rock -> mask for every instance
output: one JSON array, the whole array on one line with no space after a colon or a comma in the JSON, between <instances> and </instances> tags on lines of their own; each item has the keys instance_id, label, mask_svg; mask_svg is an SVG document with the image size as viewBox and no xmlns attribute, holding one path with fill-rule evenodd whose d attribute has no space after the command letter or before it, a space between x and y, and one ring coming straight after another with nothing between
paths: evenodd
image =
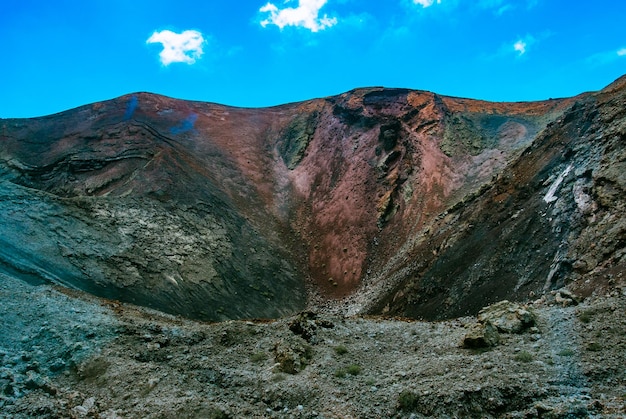
<instances>
[{"instance_id":1,"label":"rock","mask_svg":"<svg viewBox=\"0 0 626 419\"><path fill-rule=\"evenodd\" d=\"M534 406L538 414L541 415L545 414L554 410L555 409L551 406L547 405L547 404L542 402L538 402Z\"/></svg>"},{"instance_id":2,"label":"rock","mask_svg":"<svg viewBox=\"0 0 626 419\"><path fill-rule=\"evenodd\" d=\"M58 372L62 370L66 367L66 365L65 361L59 358L55 360L50 364L49 369L52 372Z\"/></svg>"},{"instance_id":3,"label":"rock","mask_svg":"<svg viewBox=\"0 0 626 419\"><path fill-rule=\"evenodd\" d=\"M278 141L278 148L281 156L286 166L291 170L295 169L303 158L307 148L314 135L318 117L318 112L314 111L309 114L302 114L296 117L286 129L285 133Z\"/></svg>"},{"instance_id":4,"label":"rock","mask_svg":"<svg viewBox=\"0 0 626 419\"><path fill-rule=\"evenodd\" d=\"M88 408L87 410L84 406L80 405L81 406L77 406L72 409L78 416L87 416L88 412Z\"/></svg>"},{"instance_id":5,"label":"rock","mask_svg":"<svg viewBox=\"0 0 626 419\"><path fill-rule=\"evenodd\" d=\"M151 389L155 388L160 381L161 380L157 377L153 377L149 379L147 385L148 383L148 388Z\"/></svg>"},{"instance_id":6,"label":"rock","mask_svg":"<svg viewBox=\"0 0 626 419\"><path fill-rule=\"evenodd\" d=\"M389 151L395 147L398 141L402 125L401 125L400 121L396 120L388 124L380 125L379 140L383 145L384 151Z\"/></svg>"},{"instance_id":7,"label":"rock","mask_svg":"<svg viewBox=\"0 0 626 419\"><path fill-rule=\"evenodd\" d=\"M281 340L274 345L273 352L278 371L290 374L296 374L304 369L312 356L312 350L310 346L300 343L301 342Z\"/></svg>"},{"instance_id":8,"label":"rock","mask_svg":"<svg viewBox=\"0 0 626 419\"><path fill-rule=\"evenodd\" d=\"M116 411L109 409L111 410L105 411L107 412L102 412L99 416L100 419L122 419L122 417L118 415Z\"/></svg>"},{"instance_id":9,"label":"rock","mask_svg":"<svg viewBox=\"0 0 626 419\"><path fill-rule=\"evenodd\" d=\"M535 324L535 315L525 306L505 300L482 309L478 315L478 320L482 323L490 323L497 328L498 331L504 333L520 333Z\"/></svg>"},{"instance_id":10,"label":"rock","mask_svg":"<svg viewBox=\"0 0 626 419\"><path fill-rule=\"evenodd\" d=\"M24 383L24 387L29 390L33 390L42 389L46 394L54 395L58 392L57 388L52 385L48 379L33 371L27 371L26 379ZM6 387L5 390L6 393Z\"/></svg>"},{"instance_id":11,"label":"rock","mask_svg":"<svg viewBox=\"0 0 626 419\"><path fill-rule=\"evenodd\" d=\"M5 396L9 396L10 397L15 395L15 388L12 382L10 382L7 380L0 380L0 391L1 389L3 395Z\"/></svg>"},{"instance_id":12,"label":"rock","mask_svg":"<svg viewBox=\"0 0 626 419\"><path fill-rule=\"evenodd\" d=\"M584 273L589 271L590 270L586 261L582 259L578 259L580 260L576 260L572 265L572 268L576 271Z\"/></svg>"},{"instance_id":13,"label":"rock","mask_svg":"<svg viewBox=\"0 0 626 419\"><path fill-rule=\"evenodd\" d=\"M328 319L320 319L317 313L307 311L301 313L293 320L288 325L289 329L296 335L300 336L309 343L316 343L315 335L317 330L319 327L329 329L334 328L334 323Z\"/></svg>"},{"instance_id":14,"label":"rock","mask_svg":"<svg viewBox=\"0 0 626 419\"><path fill-rule=\"evenodd\" d=\"M94 397L90 397L83 401L82 405L76 406L72 409L77 415L82 417L88 415L95 405L95 399Z\"/></svg>"},{"instance_id":15,"label":"rock","mask_svg":"<svg viewBox=\"0 0 626 419\"><path fill-rule=\"evenodd\" d=\"M47 385L46 384L46 380L39 374L33 371L28 371L27 373L27 377L25 383L24 383L26 388L32 390L42 388Z\"/></svg>"},{"instance_id":16,"label":"rock","mask_svg":"<svg viewBox=\"0 0 626 419\"><path fill-rule=\"evenodd\" d=\"M462 346L469 349L484 348L492 347L497 345L499 341L499 335L497 330L489 321L484 323L478 323L472 326L470 330L466 334L463 339Z\"/></svg>"},{"instance_id":17,"label":"rock","mask_svg":"<svg viewBox=\"0 0 626 419\"><path fill-rule=\"evenodd\" d=\"M90 397L85 400L82 405L84 407L88 410L92 409L94 407L95 403L95 399L94 397Z\"/></svg>"},{"instance_id":18,"label":"rock","mask_svg":"<svg viewBox=\"0 0 626 419\"><path fill-rule=\"evenodd\" d=\"M558 290L555 296L555 302L565 307L569 306L576 305L580 302L580 299L568 290L563 288Z\"/></svg>"},{"instance_id":19,"label":"rock","mask_svg":"<svg viewBox=\"0 0 626 419\"><path fill-rule=\"evenodd\" d=\"M317 317L316 313L306 311L299 314L294 320L289 323L289 328L295 335L299 335L309 343L314 338L317 327L316 321Z\"/></svg>"}]
</instances>

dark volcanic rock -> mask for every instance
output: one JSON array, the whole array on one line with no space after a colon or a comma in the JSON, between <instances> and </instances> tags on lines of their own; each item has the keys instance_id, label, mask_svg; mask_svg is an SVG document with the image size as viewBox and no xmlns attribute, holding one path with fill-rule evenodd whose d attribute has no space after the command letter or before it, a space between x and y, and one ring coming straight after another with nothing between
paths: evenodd
<instances>
[{"instance_id":1,"label":"dark volcanic rock","mask_svg":"<svg viewBox=\"0 0 626 419\"><path fill-rule=\"evenodd\" d=\"M279 317L349 296L350 312L379 312L435 318L478 312L481 307L501 299L524 300L574 280L595 278L605 269L624 269L624 254L624 87L618 82L603 91L574 98L530 103L491 103L438 96L427 92L381 88L359 89L335 97L263 109L240 109L139 93L41 118L0 121L0 271L35 283L52 282L194 318L213 320L232 318Z\"/></svg>"},{"instance_id":2,"label":"dark volcanic rock","mask_svg":"<svg viewBox=\"0 0 626 419\"><path fill-rule=\"evenodd\" d=\"M395 292L374 310L428 318L439 318L476 313L482 305L505 299L525 300L568 284L575 288L586 288L587 292L606 283L600 280L608 272L622 272L626 271L624 192L616 173L626 170L624 155L626 135L626 89L610 87L598 93L579 97L572 107L544 129L522 154L478 193L469 195L434 222L429 232L416 239L405 260L394 269L402 271L403 278L397 283ZM610 172L612 180L605 183L603 174Z\"/></svg>"}]
</instances>

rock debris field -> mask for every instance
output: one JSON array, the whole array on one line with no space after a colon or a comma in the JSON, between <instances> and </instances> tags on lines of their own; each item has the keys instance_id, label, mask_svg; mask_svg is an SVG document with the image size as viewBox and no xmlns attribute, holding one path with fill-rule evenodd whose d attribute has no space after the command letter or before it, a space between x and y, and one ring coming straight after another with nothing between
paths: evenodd
<instances>
[{"instance_id":1,"label":"rock debris field","mask_svg":"<svg viewBox=\"0 0 626 419\"><path fill-rule=\"evenodd\" d=\"M626 414L626 287L617 284L608 294L590 296L579 303L568 291L554 292L522 308L533 315L532 323L510 333L499 331L497 344L475 348L463 348L464 338L481 325L475 316L436 322L427 322L369 317L346 317L308 312L276 321L230 321L219 323L201 323L46 285L34 286L5 275L0 279L0 418L350 418L463 418L623 418Z\"/></svg>"}]
</instances>

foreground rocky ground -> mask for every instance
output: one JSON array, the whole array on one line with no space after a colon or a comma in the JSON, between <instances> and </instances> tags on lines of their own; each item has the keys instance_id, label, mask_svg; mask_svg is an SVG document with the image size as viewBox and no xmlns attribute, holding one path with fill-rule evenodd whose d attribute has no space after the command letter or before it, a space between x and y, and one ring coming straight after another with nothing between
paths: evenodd
<instances>
[{"instance_id":1,"label":"foreground rocky ground","mask_svg":"<svg viewBox=\"0 0 626 419\"><path fill-rule=\"evenodd\" d=\"M45 286L33 286L5 275L0 279L0 417L81 418L239 418L243 417L292 418L469 417L620 418L626 415L626 288L621 277L613 279L613 289L589 297L578 305L570 305L557 293L548 294L527 307L536 317L535 325L518 334L500 334L500 344L490 349L464 349L461 344L465 335L478 321L473 316L438 322L405 321L400 319L346 317L310 313L271 322L231 321L213 324L201 323Z\"/></svg>"}]
</instances>

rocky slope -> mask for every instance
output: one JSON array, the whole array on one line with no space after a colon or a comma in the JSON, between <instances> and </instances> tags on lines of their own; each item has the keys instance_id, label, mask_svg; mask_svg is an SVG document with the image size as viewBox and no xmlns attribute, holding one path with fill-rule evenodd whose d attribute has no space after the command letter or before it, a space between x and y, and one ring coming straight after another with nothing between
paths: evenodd
<instances>
[{"instance_id":1,"label":"rocky slope","mask_svg":"<svg viewBox=\"0 0 626 419\"><path fill-rule=\"evenodd\" d=\"M563 306L558 294L550 293L525 309L534 315L534 325L517 333L501 333L498 345L492 348L463 349L463 338L476 323L476 318L466 317L439 322L405 321L378 318L346 317L309 313L270 322L232 321L208 324L95 298L62 288L35 287L7 276L0 276L0 391L0 418L291 418L553 418L623 418L626 414L626 310L626 281L619 277L608 295L596 294L578 305Z\"/></svg>"},{"instance_id":2,"label":"rocky slope","mask_svg":"<svg viewBox=\"0 0 626 419\"><path fill-rule=\"evenodd\" d=\"M626 219L625 215L626 179L626 80L622 78L601 92L580 97L565 113L547 126L516 160L477 193L465 197L463 201L445 211L423 235L414 237L400 261L394 261L388 268L389 276L396 275L395 289L375 310L407 315L440 318L474 313L486 303L508 298L523 300L566 285L584 294L604 285L616 275L626 271Z\"/></svg>"},{"instance_id":3,"label":"rocky slope","mask_svg":"<svg viewBox=\"0 0 626 419\"><path fill-rule=\"evenodd\" d=\"M209 320L282 317L312 306L347 313L391 313L414 317L441 318L476 313L480 307L503 298L523 300L580 278L584 281L603 275L604 269L623 269L624 230L623 211L624 82L617 82L606 90L573 98L531 103L493 103L440 96L429 92L376 88L355 90L339 96L265 109L238 109L207 103L187 102L144 93L135 94L41 118L0 121L0 197L1 230L0 271L36 283L51 282L193 318Z\"/></svg>"}]
</instances>

